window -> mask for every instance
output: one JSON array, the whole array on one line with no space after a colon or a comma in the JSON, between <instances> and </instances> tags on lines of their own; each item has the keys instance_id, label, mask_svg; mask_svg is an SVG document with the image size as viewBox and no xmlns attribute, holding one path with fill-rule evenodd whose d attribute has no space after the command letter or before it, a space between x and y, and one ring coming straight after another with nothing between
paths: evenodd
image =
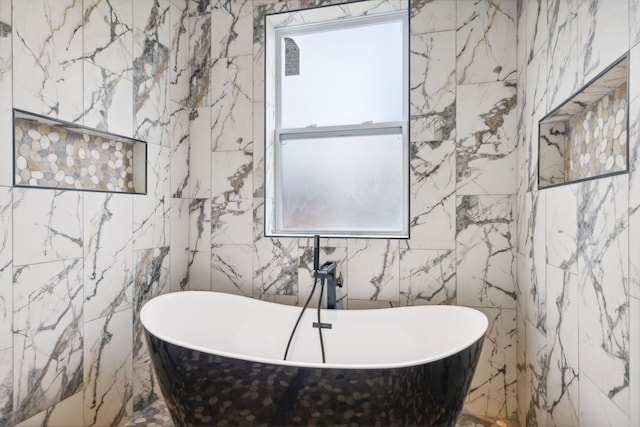
<instances>
[{"instance_id":1,"label":"window","mask_svg":"<svg viewBox=\"0 0 640 427\"><path fill-rule=\"evenodd\" d=\"M273 27L272 34L267 26L266 76L266 122L266 179L265 222L267 235L282 236L306 235L376 237L408 237L408 17L406 10L301 25Z\"/></svg>"}]
</instances>

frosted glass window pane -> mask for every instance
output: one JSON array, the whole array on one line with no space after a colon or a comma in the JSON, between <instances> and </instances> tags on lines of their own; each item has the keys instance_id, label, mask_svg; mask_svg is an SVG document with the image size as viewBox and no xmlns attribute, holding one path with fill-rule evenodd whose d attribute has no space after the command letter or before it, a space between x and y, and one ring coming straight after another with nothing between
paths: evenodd
<instances>
[{"instance_id":1,"label":"frosted glass window pane","mask_svg":"<svg viewBox=\"0 0 640 427\"><path fill-rule=\"evenodd\" d=\"M376 123L401 121L403 117L403 25L400 20L361 26L333 29L307 34L285 36L294 41L299 50L299 75L285 75L285 54L281 55L280 77L281 81L281 128L299 128L311 126L329 126L372 122ZM284 38L280 40L282 53L285 49Z\"/></svg>"},{"instance_id":2,"label":"frosted glass window pane","mask_svg":"<svg viewBox=\"0 0 640 427\"><path fill-rule=\"evenodd\" d=\"M403 224L402 194L403 168L403 142L401 133L396 134L288 139L280 143L280 231L290 232L303 231L323 232L388 233L402 230Z\"/></svg>"}]
</instances>

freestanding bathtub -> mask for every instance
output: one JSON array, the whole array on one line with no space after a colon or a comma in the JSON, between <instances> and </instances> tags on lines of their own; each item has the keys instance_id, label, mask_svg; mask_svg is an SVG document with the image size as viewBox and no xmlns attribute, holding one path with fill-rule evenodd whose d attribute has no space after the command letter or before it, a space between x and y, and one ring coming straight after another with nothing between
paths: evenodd
<instances>
[{"instance_id":1,"label":"freestanding bathtub","mask_svg":"<svg viewBox=\"0 0 640 427\"><path fill-rule=\"evenodd\" d=\"M162 295L146 303L140 314L160 387L176 426L221 425L384 425L453 426L460 412L478 360L488 322L484 314L474 309L456 306L420 306L367 310L321 310L321 320L332 327L322 329L326 363L322 363L318 329L311 325L317 321L316 309L308 309L301 320L285 362L283 358L290 332L302 308L277 304L230 294L190 291Z\"/></svg>"}]
</instances>

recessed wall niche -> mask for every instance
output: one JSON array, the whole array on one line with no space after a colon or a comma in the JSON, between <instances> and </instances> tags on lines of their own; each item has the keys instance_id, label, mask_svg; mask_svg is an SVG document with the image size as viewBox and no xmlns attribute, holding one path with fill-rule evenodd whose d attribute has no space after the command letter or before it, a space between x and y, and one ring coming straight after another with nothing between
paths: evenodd
<instances>
[{"instance_id":1,"label":"recessed wall niche","mask_svg":"<svg viewBox=\"0 0 640 427\"><path fill-rule=\"evenodd\" d=\"M141 194L146 194L146 170L147 144L142 141L23 111L14 109L14 186L64 189Z\"/></svg>"},{"instance_id":2,"label":"recessed wall niche","mask_svg":"<svg viewBox=\"0 0 640 427\"><path fill-rule=\"evenodd\" d=\"M628 71L628 58L626 54L557 108L539 121L538 185L540 189L570 183L628 172L628 98L627 93Z\"/></svg>"}]
</instances>

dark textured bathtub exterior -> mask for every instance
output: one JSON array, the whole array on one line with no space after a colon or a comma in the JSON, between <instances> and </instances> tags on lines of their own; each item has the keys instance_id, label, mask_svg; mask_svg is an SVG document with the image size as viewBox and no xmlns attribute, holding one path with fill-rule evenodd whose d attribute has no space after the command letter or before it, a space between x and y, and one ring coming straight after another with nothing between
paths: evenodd
<instances>
[{"instance_id":1,"label":"dark textured bathtub exterior","mask_svg":"<svg viewBox=\"0 0 640 427\"><path fill-rule=\"evenodd\" d=\"M300 367L261 363L219 356L185 348L161 340L145 331L153 363L163 395L176 425L183 426L226 425L334 425L387 426L404 425L427 426L454 426L469 388L480 354L483 338L461 352L440 360L425 364L407 367L387 369L351 369Z\"/></svg>"}]
</instances>

